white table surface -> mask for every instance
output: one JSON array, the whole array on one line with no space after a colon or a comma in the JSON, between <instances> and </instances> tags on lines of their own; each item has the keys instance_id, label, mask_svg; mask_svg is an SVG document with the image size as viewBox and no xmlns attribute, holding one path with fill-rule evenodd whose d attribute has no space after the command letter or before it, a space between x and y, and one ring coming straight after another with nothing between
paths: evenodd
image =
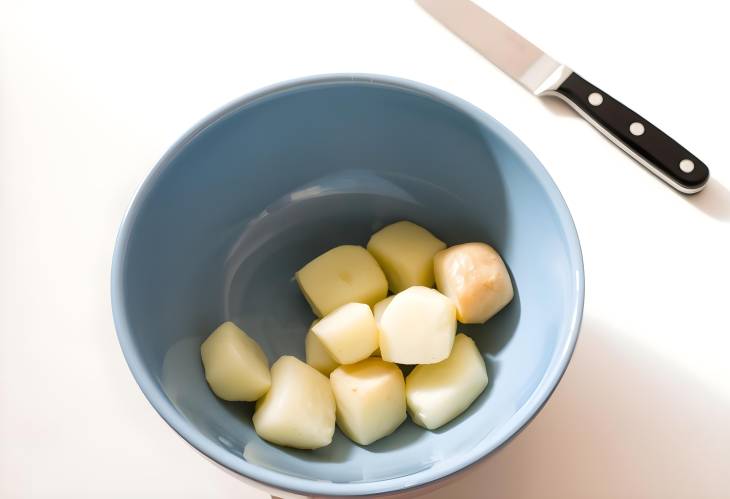
<instances>
[{"instance_id":1,"label":"white table surface","mask_svg":"<svg viewBox=\"0 0 730 499\"><path fill-rule=\"evenodd\" d=\"M564 106L535 99L435 23L410 1L107 2L4 0L0 10L0 498L261 498L266 496L216 468L187 446L157 415L134 383L117 344L110 310L109 273L116 229L136 187L169 145L201 117L238 96L268 84L303 75L347 71L391 74L428 83L471 101L501 121L526 143L550 171L572 210L584 250L587 280L585 319L577 351L561 385L539 417L505 449L428 498L730 498L730 173L727 118L730 114L727 12L723 2L700 0L689 2L556 0L544 2L486 0L481 3L531 39L670 133L708 163L714 176L705 192L690 198L677 195L639 167Z\"/></svg>"}]
</instances>

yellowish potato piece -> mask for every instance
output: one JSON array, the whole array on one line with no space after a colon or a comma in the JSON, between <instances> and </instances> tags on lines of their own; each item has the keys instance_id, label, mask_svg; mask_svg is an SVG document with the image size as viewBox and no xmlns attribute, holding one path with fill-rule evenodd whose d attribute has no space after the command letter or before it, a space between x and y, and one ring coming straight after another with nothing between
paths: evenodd
<instances>
[{"instance_id":1,"label":"yellowish potato piece","mask_svg":"<svg viewBox=\"0 0 730 499\"><path fill-rule=\"evenodd\" d=\"M379 324L379 344L382 358L387 361L402 364L429 364L439 362L447 358L452 348L456 329L455 307L449 299L434 289L418 286L414 286L394 296L383 312Z\"/></svg>"},{"instance_id":2,"label":"yellowish potato piece","mask_svg":"<svg viewBox=\"0 0 730 499\"><path fill-rule=\"evenodd\" d=\"M355 302L373 305L386 296L388 287L385 275L372 255L363 246L343 245L330 250L311 261L296 273L295 277L300 288L315 314L321 318L346 303Z\"/></svg>"},{"instance_id":3,"label":"yellowish potato piece","mask_svg":"<svg viewBox=\"0 0 730 499\"><path fill-rule=\"evenodd\" d=\"M207 382L213 391L219 398L230 401L254 401L264 395L269 388L271 383L268 360L265 354L258 344L232 322L225 322L216 329L201 345L201 356Z\"/></svg>"},{"instance_id":4,"label":"yellowish potato piece","mask_svg":"<svg viewBox=\"0 0 730 499\"><path fill-rule=\"evenodd\" d=\"M253 422L256 433L263 439L276 444L303 449L316 449L330 444L333 436L336 416L334 398L328 378L312 367L291 356L283 356L271 366L272 383L270 390L256 405Z\"/></svg>"},{"instance_id":5,"label":"yellowish potato piece","mask_svg":"<svg viewBox=\"0 0 730 499\"><path fill-rule=\"evenodd\" d=\"M378 347L378 329L370 307L361 303L349 303L338 308L313 325L311 331L319 340L334 360L340 364L353 364L370 356Z\"/></svg>"},{"instance_id":6,"label":"yellowish potato piece","mask_svg":"<svg viewBox=\"0 0 730 499\"><path fill-rule=\"evenodd\" d=\"M436 254L434 261L435 280L438 290L453 301L457 310L457 319L463 323L483 323L497 313L513 299L513 288L510 276L501 257L492 247L484 243L475 242L453 246Z\"/></svg>"},{"instance_id":7,"label":"yellowish potato piece","mask_svg":"<svg viewBox=\"0 0 730 499\"><path fill-rule=\"evenodd\" d=\"M406 417L405 386L402 372L396 365L373 357L351 365L341 366L332 372L330 380L337 404L337 424L346 435L358 444L367 445L390 434L397 429Z\"/></svg>"},{"instance_id":8,"label":"yellowish potato piece","mask_svg":"<svg viewBox=\"0 0 730 499\"><path fill-rule=\"evenodd\" d=\"M438 428L452 420L468 408L487 386L488 378L484 360L473 340L464 334L458 334L455 339L453 349L447 360L434 364L416 366L406 379L406 394L409 414L416 424L432 430Z\"/></svg>"},{"instance_id":9,"label":"yellowish potato piece","mask_svg":"<svg viewBox=\"0 0 730 499\"><path fill-rule=\"evenodd\" d=\"M320 340L315 336L311 329L319 320L315 320L310 327L305 339L305 352L307 364L313 367L326 376L339 366L338 361L334 360Z\"/></svg>"},{"instance_id":10,"label":"yellowish potato piece","mask_svg":"<svg viewBox=\"0 0 730 499\"><path fill-rule=\"evenodd\" d=\"M423 286L430 287L434 286L433 263L433 257L437 252L446 248L446 244L438 239L426 229L408 221L402 221L387 226L374 234L368 242L367 249L375 258L385 273L390 290L394 293L398 293L412 286Z\"/></svg>"}]
</instances>

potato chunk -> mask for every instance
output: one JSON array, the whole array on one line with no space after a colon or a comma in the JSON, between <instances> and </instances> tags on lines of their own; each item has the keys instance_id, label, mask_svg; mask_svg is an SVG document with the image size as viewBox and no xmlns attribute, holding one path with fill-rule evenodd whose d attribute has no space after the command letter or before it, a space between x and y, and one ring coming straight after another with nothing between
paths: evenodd
<instances>
[{"instance_id":1,"label":"potato chunk","mask_svg":"<svg viewBox=\"0 0 730 499\"><path fill-rule=\"evenodd\" d=\"M316 316L322 317L344 304L352 302L364 303L372 306L387 295L387 282L382 270L369 252L363 246L343 245L330 250L311 261L296 273L296 281Z\"/></svg>"},{"instance_id":2,"label":"potato chunk","mask_svg":"<svg viewBox=\"0 0 730 499\"><path fill-rule=\"evenodd\" d=\"M376 323L379 324L381 318L383 313L394 297L395 295L386 298L380 301L374 305L373 309L373 313Z\"/></svg>"},{"instance_id":3,"label":"potato chunk","mask_svg":"<svg viewBox=\"0 0 730 499\"><path fill-rule=\"evenodd\" d=\"M434 259L435 280L438 290L451 299L457 308L457 319L463 323L483 323L494 315L513 299L513 286L508 272L500 255L489 245L479 242L456 245L437 253Z\"/></svg>"},{"instance_id":4,"label":"potato chunk","mask_svg":"<svg viewBox=\"0 0 730 499\"><path fill-rule=\"evenodd\" d=\"M334 360L320 340L314 334L311 329L318 321L316 319L312 324L305 338L305 347L306 363L313 367L326 376L339 366L338 361Z\"/></svg>"},{"instance_id":5,"label":"potato chunk","mask_svg":"<svg viewBox=\"0 0 730 499\"><path fill-rule=\"evenodd\" d=\"M373 314L377 325L380 331L380 320L383 313L394 297L394 295L386 298L380 301L373 306ZM372 355L373 356L381 357L381 352L379 346Z\"/></svg>"},{"instance_id":6,"label":"potato chunk","mask_svg":"<svg viewBox=\"0 0 730 499\"><path fill-rule=\"evenodd\" d=\"M271 366L272 381L270 390L257 404L253 418L253 422L256 433L265 440L276 444L303 449L316 449L330 444L334 433L335 419L335 401L329 381L326 377L312 367L291 356L283 356Z\"/></svg>"},{"instance_id":7,"label":"potato chunk","mask_svg":"<svg viewBox=\"0 0 730 499\"><path fill-rule=\"evenodd\" d=\"M320 341L334 360L340 364L352 364L368 357L378 348L378 329L370 307L361 303L349 303L338 308L323 318L312 327L311 331Z\"/></svg>"},{"instance_id":8,"label":"potato chunk","mask_svg":"<svg viewBox=\"0 0 730 499\"><path fill-rule=\"evenodd\" d=\"M406 379L406 394L409 413L416 424L432 430L444 425L466 410L486 387L488 379L484 360L473 340L464 334L457 334L451 355L445 360L436 364L416 366Z\"/></svg>"},{"instance_id":9,"label":"potato chunk","mask_svg":"<svg viewBox=\"0 0 730 499\"><path fill-rule=\"evenodd\" d=\"M404 364L430 364L442 361L448 357L452 349L456 328L456 316L454 304L446 297L434 289L418 286L414 286L394 296L383 312L379 324L379 345L383 360Z\"/></svg>"},{"instance_id":10,"label":"potato chunk","mask_svg":"<svg viewBox=\"0 0 730 499\"><path fill-rule=\"evenodd\" d=\"M201 345L201 354L206 380L215 394L222 399L230 401L254 401L264 395L269 388L271 383L268 360L265 354L258 344L232 322L225 322L216 329Z\"/></svg>"},{"instance_id":11,"label":"potato chunk","mask_svg":"<svg viewBox=\"0 0 730 499\"><path fill-rule=\"evenodd\" d=\"M337 407L337 424L346 435L358 444L367 445L392 433L406 419L405 385L402 372L396 365L377 358L368 358L356 364L341 366L332 372L330 380Z\"/></svg>"},{"instance_id":12,"label":"potato chunk","mask_svg":"<svg viewBox=\"0 0 730 499\"><path fill-rule=\"evenodd\" d=\"M423 286L430 287L434 286L433 263L433 258L436 253L445 248L446 244L435 237L427 230L409 221L401 221L385 227L373 235L368 242L367 249L375 258L385 272L390 290L396 293L400 292L412 286Z\"/></svg>"}]
</instances>

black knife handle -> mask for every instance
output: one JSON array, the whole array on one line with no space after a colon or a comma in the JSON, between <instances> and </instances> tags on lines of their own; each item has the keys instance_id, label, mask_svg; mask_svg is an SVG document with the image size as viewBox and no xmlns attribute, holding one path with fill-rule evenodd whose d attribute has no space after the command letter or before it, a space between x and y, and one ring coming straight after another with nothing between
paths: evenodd
<instances>
[{"instance_id":1,"label":"black knife handle","mask_svg":"<svg viewBox=\"0 0 730 499\"><path fill-rule=\"evenodd\" d=\"M572 72L555 90L547 93L561 98L566 101L584 118L628 154L660 178L676 189L687 194L699 192L705 185L709 177L709 171L706 165L681 145L648 121L577 74Z\"/></svg>"}]
</instances>

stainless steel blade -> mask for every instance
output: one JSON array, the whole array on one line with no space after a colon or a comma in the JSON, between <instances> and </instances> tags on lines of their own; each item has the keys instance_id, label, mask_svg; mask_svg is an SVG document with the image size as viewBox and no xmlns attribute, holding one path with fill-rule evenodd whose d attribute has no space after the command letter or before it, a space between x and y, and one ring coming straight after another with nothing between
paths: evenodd
<instances>
[{"instance_id":1,"label":"stainless steel blade","mask_svg":"<svg viewBox=\"0 0 730 499\"><path fill-rule=\"evenodd\" d=\"M558 80L564 79L569 70L496 18L469 0L416 0L418 4L443 25L489 60L508 75L520 83L534 94L539 95L559 85Z\"/></svg>"}]
</instances>

